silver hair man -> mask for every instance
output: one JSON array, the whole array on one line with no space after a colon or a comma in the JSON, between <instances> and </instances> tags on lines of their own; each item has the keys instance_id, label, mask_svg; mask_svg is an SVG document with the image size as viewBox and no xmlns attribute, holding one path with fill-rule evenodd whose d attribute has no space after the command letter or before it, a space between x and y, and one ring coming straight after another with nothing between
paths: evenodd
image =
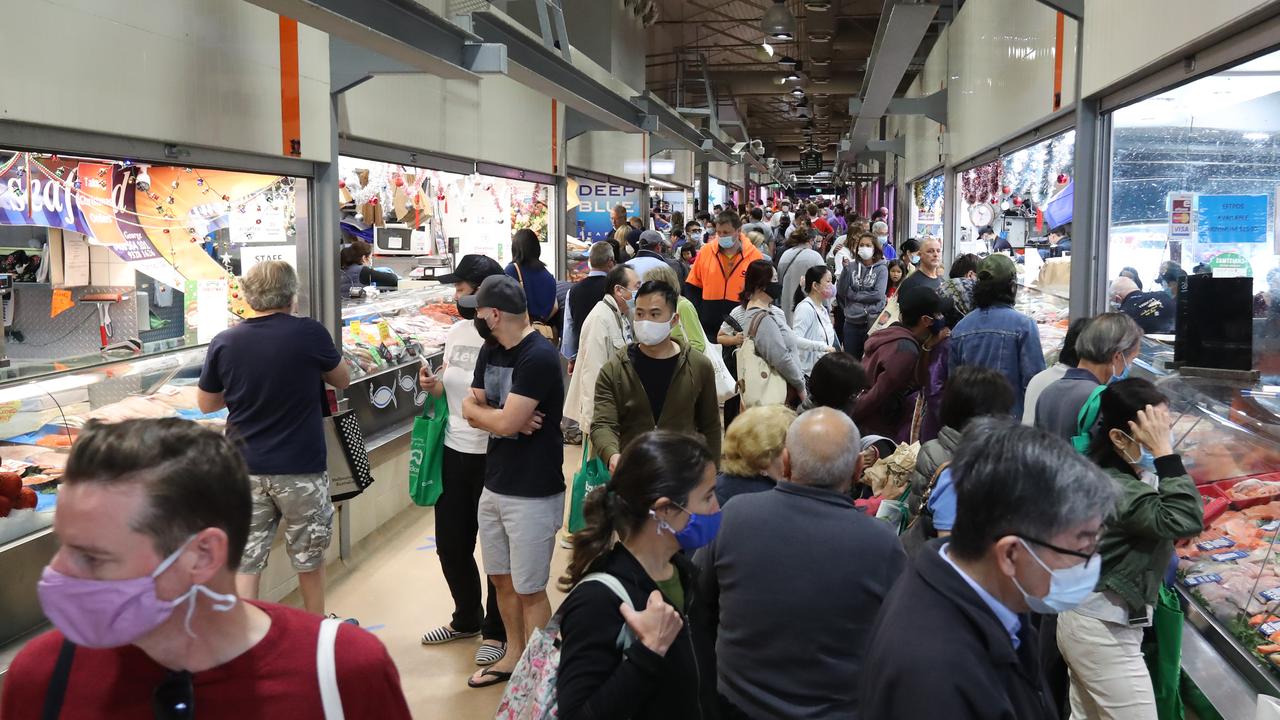
<instances>
[{"instance_id":1,"label":"silver hair man","mask_svg":"<svg viewBox=\"0 0 1280 720\"><path fill-rule=\"evenodd\" d=\"M1128 355L1136 353L1140 341L1143 336L1142 330L1133 319L1124 313L1113 312L1102 314L1090 321L1077 340L1076 351L1080 359L1100 363L1110 363L1117 353Z\"/></svg>"},{"instance_id":2,"label":"silver hair man","mask_svg":"<svg viewBox=\"0 0 1280 720\"><path fill-rule=\"evenodd\" d=\"M810 410L800 415L788 430L783 457L784 473L790 482L809 486L843 491L850 486L858 469L861 437L857 427L845 413L829 408L822 407Z\"/></svg>"},{"instance_id":3,"label":"silver hair man","mask_svg":"<svg viewBox=\"0 0 1280 720\"><path fill-rule=\"evenodd\" d=\"M292 308L298 294L298 278L295 270L289 263L281 260L271 260L259 263L249 270L241 282L246 301L252 309L258 312L273 311Z\"/></svg>"}]
</instances>

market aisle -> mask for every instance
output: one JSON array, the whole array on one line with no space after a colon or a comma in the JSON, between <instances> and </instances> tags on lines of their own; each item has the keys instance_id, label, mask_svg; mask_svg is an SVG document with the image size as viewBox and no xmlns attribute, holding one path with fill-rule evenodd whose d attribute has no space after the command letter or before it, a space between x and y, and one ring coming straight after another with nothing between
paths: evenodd
<instances>
[{"instance_id":1,"label":"market aisle","mask_svg":"<svg viewBox=\"0 0 1280 720\"><path fill-rule=\"evenodd\" d=\"M434 516L432 510L414 508L407 511L414 519L376 541L379 546L359 559L351 571L330 583L328 606L332 611L353 616L383 641L397 665L406 697L415 718L455 718L459 720L476 720L492 718L504 686L479 690L468 688L465 681L476 669L472 655L480 639L458 641L443 646L425 647L420 642L422 632L448 621L453 607L434 549ZM580 464L581 446L566 446L564 471L567 482ZM552 568L552 586L565 569L570 552L557 546ZM558 607L564 594L550 588L552 607ZM299 600L293 595L284 601L295 605Z\"/></svg>"}]
</instances>

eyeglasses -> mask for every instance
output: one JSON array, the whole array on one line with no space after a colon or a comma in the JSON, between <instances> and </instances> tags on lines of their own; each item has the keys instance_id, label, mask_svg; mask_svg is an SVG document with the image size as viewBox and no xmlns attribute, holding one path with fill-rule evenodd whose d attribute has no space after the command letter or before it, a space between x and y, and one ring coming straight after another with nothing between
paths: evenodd
<instances>
[{"instance_id":1,"label":"eyeglasses","mask_svg":"<svg viewBox=\"0 0 1280 720\"><path fill-rule=\"evenodd\" d=\"M1066 549L1034 538L1022 535L1016 535L1026 541L1039 546L1044 547L1058 553L1079 558L1087 561L1092 559L1097 550L1097 544L1102 534L1101 528L1091 544L1091 548L1088 552L1084 552Z\"/></svg>"},{"instance_id":2,"label":"eyeglasses","mask_svg":"<svg viewBox=\"0 0 1280 720\"><path fill-rule=\"evenodd\" d=\"M156 688L153 694L153 712L156 720L191 720L194 716L194 691L192 674L185 671L171 671Z\"/></svg>"}]
</instances>

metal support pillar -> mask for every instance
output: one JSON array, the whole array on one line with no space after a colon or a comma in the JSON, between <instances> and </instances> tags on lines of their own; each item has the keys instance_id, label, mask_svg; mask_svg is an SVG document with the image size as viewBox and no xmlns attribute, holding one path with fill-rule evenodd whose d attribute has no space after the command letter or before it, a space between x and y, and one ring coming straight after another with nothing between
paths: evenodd
<instances>
[{"instance_id":1,"label":"metal support pillar","mask_svg":"<svg viewBox=\"0 0 1280 720\"><path fill-rule=\"evenodd\" d=\"M336 199L339 195L339 112L340 94L331 94L330 99L330 162L317 165L310 210L312 230L310 240L312 249L307 254L310 259L310 279L312 289L312 317L330 331L337 343L341 342L338 288L337 241L340 236Z\"/></svg>"},{"instance_id":2,"label":"metal support pillar","mask_svg":"<svg viewBox=\"0 0 1280 720\"><path fill-rule=\"evenodd\" d=\"M576 228L568 228L568 219L567 203L568 193L568 180L566 176L561 175L556 177L553 201L549 211L548 238L552 246L554 254L554 274L558 280L567 279L568 259L567 255L566 238L570 233L576 236Z\"/></svg>"},{"instance_id":3,"label":"metal support pillar","mask_svg":"<svg viewBox=\"0 0 1280 720\"><path fill-rule=\"evenodd\" d=\"M1074 157L1071 275L1069 287L1069 302L1070 318L1090 317L1105 308L1105 298L1109 208L1109 186L1104 171L1109 161L1110 141L1107 122L1100 112L1100 99L1081 97L1081 75L1084 53L1078 53L1076 63L1076 129ZM1077 47L1083 47L1084 20L1077 23Z\"/></svg>"},{"instance_id":4,"label":"metal support pillar","mask_svg":"<svg viewBox=\"0 0 1280 720\"><path fill-rule=\"evenodd\" d=\"M709 161L705 159L700 163L699 170L698 190L701 206L701 210L710 214L711 210L709 200L709 187L710 183L709 168Z\"/></svg>"},{"instance_id":5,"label":"metal support pillar","mask_svg":"<svg viewBox=\"0 0 1280 720\"><path fill-rule=\"evenodd\" d=\"M957 199L957 174L952 166L948 164L943 167L944 193L942 226L943 230L943 249L944 257L949 266L956 253L956 247L957 243L956 230L958 219L957 213L959 206Z\"/></svg>"}]
</instances>

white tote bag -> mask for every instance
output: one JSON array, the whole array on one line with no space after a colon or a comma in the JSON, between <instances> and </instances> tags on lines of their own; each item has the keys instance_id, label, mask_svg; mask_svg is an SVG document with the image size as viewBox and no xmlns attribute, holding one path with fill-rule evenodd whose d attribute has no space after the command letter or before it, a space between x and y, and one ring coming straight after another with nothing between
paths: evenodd
<instances>
[{"instance_id":1,"label":"white tote bag","mask_svg":"<svg viewBox=\"0 0 1280 720\"><path fill-rule=\"evenodd\" d=\"M723 349L718 343L707 342L703 351L710 361L714 369L717 399L719 403L723 403L738 394L737 382L729 371L723 357Z\"/></svg>"},{"instance_id":2,"label":"white tote bag","mask_svg":"<svg viewBox=\"0 0 1280 720\"><path fill-rule=\"evenodd\" d=\"M787 385L785 379L757 354L754 340L760 324L769 314L766 309L758 312L749 326L737 355L738 387L742 397L741 404L743 409L765 405L780 405L786 403L787 393Z\"/></svg>"}]
</instances>

